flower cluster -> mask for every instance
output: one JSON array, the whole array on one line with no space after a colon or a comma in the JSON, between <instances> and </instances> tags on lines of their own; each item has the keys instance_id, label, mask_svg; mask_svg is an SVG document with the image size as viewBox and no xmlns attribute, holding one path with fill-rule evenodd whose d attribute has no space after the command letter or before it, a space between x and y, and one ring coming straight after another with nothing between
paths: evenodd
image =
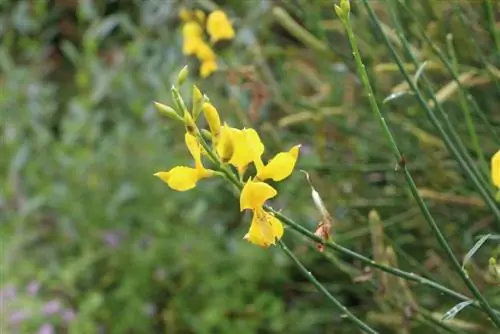
<instances>
[{"instance_id":1,"label":"flower cluster","mask_svg":"<svg viewBox=\"0 0 500 334\"><path fill-rule=\"evenodd\" d=\"M235 33L231 23L226 15L223 11L217 10L211 12L206 19L204 14L201 10L189 11L184 9L180 11L180 16L183 21L182 33L183 37L183 53L186 55L192 55L197 57L201 61L200 72L200 77L207 77L218 69L215 53L209 44L205 39L203 26L205 26L212 45L222 40L230 40L234 38Z\"/></svg>"},{"instance_id":2,"label":"flower cluster","mask_svg":"<svg viewBox=\"0 0 500 334\"><path fill-rule=\"evenodd\" d=\"M161 171L154 174L167 184L171 188L178 191L186 191L195 187L200 180L217 175L224 176L241 190L240 197L240 211L251 210L254 215L248 232L243 238L261 247L268 247L275 244L282 236L284 231L282 223L273 215L264 209L265 202L278 194L277 190L264 181L269 180L280 181L285 179L292 173L299 155L300 145L293 146L289 151L279 153L266 163L262 159L265 148L258 133L254 129L248 128L238 129L230 126L226 123L222 124L217 109L194 87L194 95L192 111L183 110L184 114L183 119L186 127L185 140L186 147L193 159L195 166L177 166L167 171ZM203 113L210 131L199 130L196 124L197 117ZM256 174L243 184L241 182L251 164L255 166ZM216 167L216 170L206 168L202 161L202 157L208 157ZM167 106L157 103L157 108L164 113L173 109ZM211 140L211 145L207 144L201 132L206 131ZM172 91L177 92L175 86Z\"/></svg>"}]
</instances>

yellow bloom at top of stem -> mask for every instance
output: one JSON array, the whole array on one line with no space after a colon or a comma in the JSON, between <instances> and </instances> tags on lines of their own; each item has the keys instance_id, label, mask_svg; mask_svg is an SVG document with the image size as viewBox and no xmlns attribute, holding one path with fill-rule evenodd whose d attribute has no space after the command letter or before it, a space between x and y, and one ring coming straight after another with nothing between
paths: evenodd
<instances>
[{"instance_id":1,"label":"yellow bloom at top of stem","mask_svg":"<svg viewBox=\"0 0 500 334\"><path fill-rule=\"evenodd\" d=\"M284 230L282 223L275 217L271 214L265 211L261 207L253 211L253 217L250 228L248 232L244 237L244 239L252 243L261 247L268 247L275 244L277 240L279 240L283 236Z\"/></svg>"},{"instance_id":2,"label":"yellow bloom at top of stem","mask_svg":"<svg viewBox=\"0 0 500 334\"><path fill-rule=\"evenodd\" d=\"M499 149L493 156L491 160L491 176L492 182L496 187L500 188L500 151Z\"/></svg>"},{"instance_id":3,"label":"yellow bloom at top of stem","mask_svg":"<svg viewBox=\"0 0 500 334\"><path fill-rule=\"evenodd\" d=\"M167 184L171 188L178 191L186 191L194 188L199 180L213 176L214 171L205 168L202 163L201 158L201 146L196 137L186 132L185 137L186 146L194 160L195 168L184 166L177 166L166 172L162 171L154 174Z\"/></svg>"},{"instance_id":4,"label":"yellow bloom at top of stem","mask_svg":"<svg viewBox=\"0 0 500 334\"><path fill-rule=\"evenodd\" d=\"M240 197L240 210L250 209L254 210L262 207L267 200L276 196L278 192L274 188L266 183L249 179L245 184L241 192Z\"/></svg>"},{"instance_id":5,"label":"yellow bloom at top of stem","mask_svg":"<svg viewBox=\"0 0 500 334\"><path fill-rule=\"evenodd\" d=\"M209 14L207 21L207 31L211 38L211 41L215 43L220 40L229 40L234 38L235 33L231 23L226 15L223 11L219 10L215 10Z\"/></svg>"},{"instance_id":6,"label":"yellow bloom at top of stem","mask_svg":"<svg viewBox=\"0 0 500 334\"><path fill-rule=\"evenodd\" d=\"M280 181L288 177L292 173L299 155L299 150L301 145L296 145L287 152L283 152L279 153L273 158L269 161L267 165L263 165L261 161L257 159L256 164L257 172L256 179L262 180L271 179L275 181Z\"/></svg>"}]
</instances>

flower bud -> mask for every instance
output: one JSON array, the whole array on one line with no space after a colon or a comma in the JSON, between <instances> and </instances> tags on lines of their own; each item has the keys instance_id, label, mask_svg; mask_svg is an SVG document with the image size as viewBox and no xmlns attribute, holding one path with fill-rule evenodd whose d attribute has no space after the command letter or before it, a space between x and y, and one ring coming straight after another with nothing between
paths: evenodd
<instances>
[{"instance_id":1,"label":"flower bud","mask_svg":"<svg viewBox=\"0 0 500 334\"><path fill-rule=\"evenodd\" d=\"M196 85L193 85L192 94L192 114L194 119L197 120L201 112L202 107L205 100L205 99L202 93Z\"/></svg>"},{"instance_id":2,"label":"flower bud","mask_svg":"<svg viewBox=\"0 0 500 334\"><path fill-rule=\"evenodd\" d=\"M186 80L189 74L188 66L187 65L183 67L179 73L177 79L177 85L180 87Z\"/></svg>"},{"instance_id":3,"label":"flower bud","mask_svg":"<svg viewBox=\"0 0 500 334\"><path fill-rule=\"evenodd\" d=\"M221 127L220 118L217 110L211 103L207 102L203 104L202 109L203 112L209 126L211 132L214 137L216 138L219 136Z\"/></svg>"},{"instance_id":4,"label":"flower bud","mask_svg":"<svg viewBox=\"0 0 500 334\"><path fill-rule=\"evenodd\" d=\"M166 105L162 104L158 102L154 102L154 105L157 111L162 115L178 121L183 121L183 119L178 115L174 109Z\"/></svg>"}]
</instances>

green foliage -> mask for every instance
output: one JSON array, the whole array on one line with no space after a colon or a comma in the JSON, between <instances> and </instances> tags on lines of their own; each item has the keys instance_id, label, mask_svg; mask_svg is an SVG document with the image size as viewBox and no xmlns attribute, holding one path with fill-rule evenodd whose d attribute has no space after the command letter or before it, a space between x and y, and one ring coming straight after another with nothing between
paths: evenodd
<instances>
[{"instance_id":1,"label":"green foliage","mask_svg":"<svg viewBox=\"0 0 500 334\"><path fill-rule=\"evenodd\" d=\"M195 63L183 55L177 1L36 1L20 0L1 3L0 89L1 131L0 175L4 176L0 193L1 299L2 328L11 333L29 333L53 326L58 332L79 333L352 333L356 328L326 301L278 249L261 250L242 240L250 219L238 211L238 200L222 180L203 180L197 189L184 193L173 192L151 174L189 161L182 139L183 126L156 113L153 101L172 105L170 89L182 67L189 64L188 83L195 83L232 125L256 127L268 144L267 157L300 141L303 145L298 168L306 170L335 220L332 236L336 243L389 266L416 273L464 295L470 296L409 193L399 162L393 156L359 82L349 41L330 1L286 1L273 9L271 1L228 1L223 8L235 24L238 37L216 49L222 70L207 79L198 79ZM351 24L375 95L419 192L458 259L462 260L484 234L499 234L497 218L486 200L495 193L484 165L499 147L500 116L497 110L500 78L498 3L487 1L372 1L383 28L428 102L434 96L444 112L437 118L462 141L461 155L470 158L476 184L449 149L409 87L363 5L351 1ZM366 267L344 254L316 252L314 245L287 229L284 237L292 251L324 286L357 316L382 333L475 332L494 332L494 326L478 308L443 295L437 291ZM313 233L320 216L312 202L309 186L301 173L296 173L279 187L280 195L272 204ZM499 281L489 273L488 260L499 256L498 241L493 238L469 255L464 269L494 309L500 309ZM381 238L371 238L367 214L375 208L383 226ZM217 6L210 1L186 1L184 5L209 11ZM376 247L392 250L394 257L376 258ZM406 50L411 49L423 67L413 64ZM405 24L397 28L389 9ZM406 48L398 32L409 42Z\"/></svg>"}]
</instances>

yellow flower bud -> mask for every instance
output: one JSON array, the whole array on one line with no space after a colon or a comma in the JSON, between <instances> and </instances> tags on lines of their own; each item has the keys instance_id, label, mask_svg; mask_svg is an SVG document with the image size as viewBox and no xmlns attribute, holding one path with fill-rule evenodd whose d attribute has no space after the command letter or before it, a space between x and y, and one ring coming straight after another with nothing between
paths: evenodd
<instances>
[{"instance_id":1,"label":"yellow flower bud","mask_svg":"<svg viewBox=\"0 0 500 334\"><path fill-rule=\"evenodd\" d=\"M207 102L203 104L202 109L203 112L209 126L211 132L214 137L216 138L219 136L221 127L220 118L217 110L211 103Z\"/></svg>"}]
</instances>

